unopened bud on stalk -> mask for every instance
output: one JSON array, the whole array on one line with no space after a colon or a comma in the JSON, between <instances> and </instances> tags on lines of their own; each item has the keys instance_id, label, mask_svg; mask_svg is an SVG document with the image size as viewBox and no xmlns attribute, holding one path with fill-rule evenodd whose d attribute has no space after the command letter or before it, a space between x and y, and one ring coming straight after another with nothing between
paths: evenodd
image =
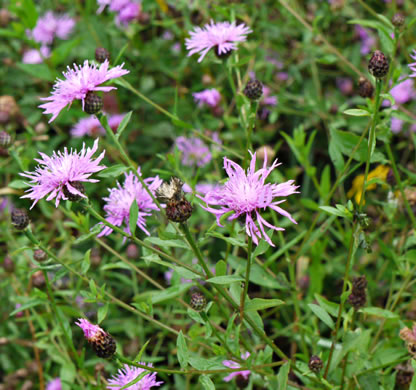
<instances>
[{"instance_id":1,"label":"unopened bud on stalk","mask_svg":"<svg viewBox=\"0 0 416 390\"><path fill-rule=\"evenodd\" d=\"M48 257L47 253L45 252L41 249L36 249L33 254L34 261L35 260L39 262L45 261Z\"/></svg>"},{"instance_id":2,"label":"unopened bud on stalk","mask_svg":"<svg viewBox=\"0 0 416 390\"><path fill-rule=\"evenodd\" d=\"M207 301L206 300L205 296L200 292L194 292L191 296L190 305L192 308L193 309L198 312L203 310L206 306Z\"/></svg>"},{"instance_id":3,"label":"unopened bud on stalk","mask_svg":"<svg viewBox=\"0 0 416 390\"><path fill-rule=\"evenodd\" d=\"M11 215L11 222L14 227L18 230L24 230L29 224L29 219L28 212L24 209L18 208L16 208L12 210Z\"/></svg>"},{"instance_id":4,"label":"unopened bud on stalk","mask_svg":"<svg viewBox=\"0 0 416 390\"><path fill-rule=\"evenodd\" d=\"M397 13L393 16L392 21L392 22L395 27L399 27L403 26L405 22L405 18L403 14L401 13Z\"/></svg>"},{"instance_id":5,"label":"unopened bud on stalk","mask_svg":"<svg viewBox=\"0 0 416 390\"><path fill-rule=\"evenodd\" d=\"M263 93L263 87L262 83L258 80L252 80L248 81L245 87L243 92L245 96L251 100L256 100L260 99Z\"/></svg>"},{"instance_id":6,"label":"unopened bud on stalk","mask_svg":"<svg viewBox=\"0 0 416 390\"><path fill-rule=\"evenodd\" d=\"M389 64L388 60L385 55L381 51L377 50L372 54L372 56L369 62L368 67L369 72L376 78L382 78L386 76L388 72L389 68Z\"/></svg>"},{"instance_id":7,"label":"unopened bud on stalk","mask_svg":"<svg viewBox=\"0 0 416 390\"><path fill-rule=\"evenodd\" d=\"M374 90L374 88L370 81L364 78L365 77L360 77L358 84L358 93L361 97L366 98L371 98L373 94Z\"/></svg>"},{"instance_id":8,"label":"unopened bud on stalk","mask_svg":"<svg viewBox=\"0 0 416 390\"><path fill-rule=\"evenodd\" d=\"M312 355L310 358L308 365L309 368L312 372L317 373L323 368L323 363L320 357L316 355Z\"/></svg>"},{"instance_id":9,"label":"unopened bud on stalk","mask_svg":"<svg viewBox=\"0 0 416 390\"><path fill-rule=\"evenodd\" d=\"M95 114L101 111L101 110L103 106L103 101L101 97L92 92L88 92L85 99L84 106L84 111L89 114Z\"/></svg>"},{"instance_id":10,"label":"unopened bud on stalk","mask_svg":"<svg viewBox=\"0 0 416 390\"><path fill-rule=\"evenodd\" d=\"M95 50L95 58L98 62L102 63L106 61L104 60L110 60L110 53L105 48L99 47Z\"/></svg>"}]
</instances>

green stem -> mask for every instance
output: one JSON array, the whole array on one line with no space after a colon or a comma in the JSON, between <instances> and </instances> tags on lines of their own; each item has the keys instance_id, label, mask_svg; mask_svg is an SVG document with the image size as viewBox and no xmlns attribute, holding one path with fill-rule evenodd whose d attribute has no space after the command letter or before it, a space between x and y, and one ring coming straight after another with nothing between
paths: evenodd
<instances>
[{"instance_id":1,"label":"green stem","mask_svg":"<svg viewBox=\"0 0 416 390\"><path fill-rule=\"evenodd\" d=\"M343 390L345 381L345 377L347 365L348 363L349 351L348 351L345 356L344 358L342 370L341 383L340 390ZM356 316L357 314L355 309L354 309L352 317L351 324L350 328L353 330L354 329ZM349 384L349 379L347 382L347 388L349 387L348 382Z\"/></svg>"},{"instance_id":2,"label":"green stem","mask_svg":"<svg viewBox=\"0 0 416 390\"><path fill-rule=\"evenodd\" d=\"M242 293L240 301L240 316L242 322L244 319L244 309L246 297L248 293L249 280L251 267L252 258L252 237L248 237L247 253L247 257L246 272L245 277L244 288L242 291Z\"/></svg>"},{"instance_id":3,"label":"green stem","mask_svg":"<svg viewBox=\"0 0 416 390\"><path fill-rule=\"evenodd\" d=\"M335 329L333 333L333 338L326 366L324 375L324 379L326 379L328 374L336 342L339 329L340 329L341 320L344 307L345 299L344 295L346 291L347 287L347 281L348 283L350 269L353 256L352 256L354 244L354 240L356 227L356 223L354 220L351 230L351 236L349 245L347 262L344 276L343 281L343 285L339 307L337 319Z\"/></svg>"}]
</instances>

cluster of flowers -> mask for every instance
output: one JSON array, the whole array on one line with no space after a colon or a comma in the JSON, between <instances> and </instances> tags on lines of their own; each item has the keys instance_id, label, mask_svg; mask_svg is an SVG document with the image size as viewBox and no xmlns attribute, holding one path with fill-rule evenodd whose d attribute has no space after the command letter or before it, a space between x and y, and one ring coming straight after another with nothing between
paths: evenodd
<instances>
[{"instance_id":1,"label":"cluster of flowers","mask_svg":"<svg viewBox=\"0 0 416 390\"><path fill-rule=\"evenodd\" d=\"M44 59L49 57L51 53L50 46L53 42L55 38L67 39L72 32L76 23L75 20L66 14L56 14L49 10L43 17L38 18L37 23L33 30L29 30L26 32L28 37L41 45L39 50L37 49L31 49L24 52L22 63L35 64L43 62Z\"/></svg>"},{"instance_id":2,"label":"cluster of flowers","mask_svg":"<svg viewBox=\"0 0 416 390\"><path fill-rule=\"evenodd\" d=\"M116 20L117 25L126 25L140 16L141 10L141 5L140 1L124 0L97 0L99 7L97 11L98 14L103 12L103 11L108 5L109 11L117 13Z\"/></svg>"}]
</instances>

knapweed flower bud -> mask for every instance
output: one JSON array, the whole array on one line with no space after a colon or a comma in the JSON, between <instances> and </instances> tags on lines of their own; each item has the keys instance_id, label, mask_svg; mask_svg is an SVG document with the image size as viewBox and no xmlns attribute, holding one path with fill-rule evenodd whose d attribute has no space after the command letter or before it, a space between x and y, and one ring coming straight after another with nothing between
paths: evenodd
<instances>
[{"instance_id":1,"label":"knapweed flower bud","mask_svg":"<svg viewBox=\"0 0 416 390\"><path fill-rule=\"evenodd\" d=\"M364 291L367 286L368 283L366 279L365 275L363 275L354 278L352 283L353 287L352 286L353 292L360 293L365 293L365 291Z\"/></svg>"},{"instance_id":2,"label":"knapweed flower bud","mask_svg":"<svg viewBox=\"0 0 416 390\"><path fill-rule=\"evenodd\" d=\"M309 368L312 372L317 373L323 368L323 363L320 357L316 355L312 355L309 360L308 365Z\"/></svg>"},{"instance_id":3,"label":"knapweed flower bud","mask_svg":"<svg viewBox=\"0 0 416 390\"><path fill-rule=\"evenodd\" d=\"M105 358L109 358L113 356L116 350L116 344L114 339L109 333L105 332L102 328L97 325L91 324L88 320L84 319L78 319L78 322L74 323L77 325L84 331L84 335L88 342L92 347L98 357Z\"/></svg>"},{"instance_id":4,"label":"knapweed flower bud","mask_svg":"<svg viewBox=\"0 0 416 390\"><path fill-rule=\"evenodd\" d=\"M399 27L403 26L405 22L405 18L403 14L401 13L397 13L393 16L392 21L392 22L395 27Z\"/></svg>"},{"instance_id":5,"label":"knapweed flower bud","mask_svg":"<svg viewBox=\"0 0 416 390\"><path fill-rule=\"evenodd\" d=\"M364 275L354 278L352 284L352 292L348 297L348 302L353 306L355 310L357 310L365 305L367 300L366 296L366 292L365 290L367 286L367 281Z\"/></svg>"},{"instance_id":6,"label":"knapweed flower bud","mask_svg":"<svg viewBox=\"0 0 416 390\"><path fill-rule=\"evenodd\" d=\"M363 77L360 77L358 84L358 93L361 97L366 98L371 98L373 94L374 90L374 88L370 81Z\"/></svg>"},{"instance_id":7,"label":"knapweed flower bud","mask_svg":"<svg viewBox=\"0 0 416 390\"><path fill-rule=\"evenodd\" d=\"M42 271L38 270L40 271L36 271L32 276L32 285L37 288L39 289L45 286L45 285L46 284L45 277Z\"/></svg>"},{"instance_id":8,"label":"knapweed flower bud","mask_svg":"<svg viewBox=\"0 0 416 390\"><path fill-rule=\"evenodd\" d=\"M88 92L85 99L84 106L84 111L89 114L95 114L102 110L103 105L103 101L102 98L97 95L93 92Z\"/></svg>"},{"instance_id":9,"label":"knapweed flower bud","mask_svg":"<svg viewBox=\"0 0 416 390\"><path fill-rule=\"evenodd\" d=\"M173 201L169 202L166 206L166 215L168 219L174 222L180 223L184 222L190 218L192 214L193 208L190 202L184 198L178 201Z\"/></svg>"},{"instance_id":10,"label":"knapweed flower bud","mask_svg":"<svg viewBox=\"0 0 416 390\"><path fill-rule=\"evenodd\" d=\"M73 202L76 202L84 198L77 194L74 194L69 190L67 186L63 186L63 193L67 198L69 200ZM70 185L78 191L83 194L85 194L85 189L84 185L80 182L79 181L75 181L73 182L69 182L68 184Z\"/></svg>"},{"instance_id":11,"label":"knapweed flower bud","mask_svg":"<svg viewBox=\"0 0 416 390\"><path fill-rule=\"evenodd\" d=\"M7 149L12 143L11 135L4 131L0 131L0 146L5 148Z\"/></svg>"},{"instance_id":12,"label":"knapweed flower bud","mask_svg":"<svg viewBox=\"0 0 416 390\"><path fill-rule=\"evenodd\" d=\"M386 76L388 72L389 68L389 64L388 60L385 55L381 51L377 50L372 54L372 56L369 62L368 67L369 72L375 77L378 78L382 78Z\"/></svg>"},{"instance_id":13,"label":"knapweed flower bud","mask_svg":"<svg viewBox=\"0 0 416 390\"><path fill-rule=\"evenodd\" d=\"M241 389L245 389L248 386L249 382L249 377L246 377L242 375L237 375L236 378L236 384L237 388Z\"/></svg>"},{"instance_id":14,"label":"knapweed flower bud","mask_svg":"<svg viewBox=\"0 0 416 390\"><path fill-rule=\"evenodd\" d=\"M396 373L397 371L396 378L396 384L400 386L405 386L410 384L414 375L414 370L410 362L405 363L407 364L400 364L395 367Z\"/></svg>"},{"instance_id":15,"label":"knapweed flower bud","mask_svg":"<svg viewBox=\"0 0 416 390\"><path fill-rule=\"evenodd\" d=\"M48 257L47 253L45 252L41 249L36 249L33 254L34 261L35 260L39 262L45 261Z\"/></svg>"},{"instance_id":16,"label":"knapweed flower bud","mask_svg":"<svg viewBox=\"0 0 416 390\"><path fill-rule=\"evenodd\" d=\"M248 81L245 87L243 92L245 96L251 100L259 100L263 93L263 87L262 83L258 80L251 80L249 81Z\"/></svg>"},{"instance_id":17,"label":"knapweed flower bud","mask_svg":"<svg viewBox=\"0 0 416 390\"><path fill-rule=\"evenodd\" d=\"M18 230L24 230L29 224L29 219L28 212L24 209L18 208L16 208L12 210L11 215L11 222L14 227Z\"/></svg>"},{"instance_id":18,"label":"knapweed flower bud","mask_svg":"<svg viewBox=\"0 0 416 390\"><path fill-rule=\"evenodd\" d=\"M412 330L406 327L400 330L399 337L407 343L407 347L408 351L412 356L412 357L416 359L416 324L414 324Z\"/></svg>"},{"instance_id":19,"label":"knapweed flower bud","mask_svg":"<svg viewBox=\"0 0 416 390\"><path fill-rule=\"evenodd\" d=\"M10 273L14 272L15 267L12 259L10 256L6 256L4 259L2 264L5 271L5 272Z\"/></svg>"},{"instance_id":20,"label":"knapweed flower bud","mask_svg":"<svg viewBox=\"0 0 416 390\"><path fill-rule=\"evenodd\" d=\"M98 62L102 63L106 61L104 60L110 60L110 55L109 51L104 48L100 47L98 47L95 51L95 58Z\"/></svg>"},{"instance_id":21,"label":"knapweed flower bud","mask_svg":"<svg viewBox=\"0 0 416 390\"><path fill-rule=\"evenodd\" d=\"M192 308L193 309L198 312L203 310L206 306L207 301L206 300L205 296L200 292L194 292L191 296L190 305Z\"/></svg>"}]
</instances>

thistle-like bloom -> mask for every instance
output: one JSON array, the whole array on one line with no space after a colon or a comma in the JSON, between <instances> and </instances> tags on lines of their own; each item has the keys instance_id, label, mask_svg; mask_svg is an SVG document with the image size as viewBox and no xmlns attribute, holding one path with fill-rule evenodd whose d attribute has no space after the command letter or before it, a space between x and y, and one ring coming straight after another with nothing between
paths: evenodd
<instances>
[{"instance_id":1,"label":"thistle-like bloom","mask_svg":"<svg viewBox=\"0 0 416 390\"><path fill-rule=\"evenodd\" d=\"M129 383L135 379L144 372L148 371L138 367L130 366L125 363L124 368L118 370L118 375L114 375L111 379L108 380L108 384L107 389L112 390L119 390ZM150 373L147 374L136 383L126 388L126 389L131 390L148 390L153 387L157 387L163 384L163 381L156 381L156 372ZM152 364L147 364L148 368L152 366ZM144 363L138 363L141 365L147 365Z\"/></svg>"},{"instance_id":2,"label":"thistle-like bloom","mask_svg":"<svg viewBox=\"0 0 416 390\"><path fill-rule=\"evenodd\" d=\"M390 90L390 94L392 95L394 99L396 104L404 104L413 99L416 97L416 92L414 88L414 81L410 79L408 79L398 84Z\"/></svg>"},{"instance_id":3,"label":"thistle-like bloom","mask_svg":"<svg viewBox=\"0 0 416 390\"><path fill-rule=\"evenodd\" d=\"M207 89L200 92L194 93L193 92L193 96L196 103L197 102L199 107L204 107L202 106L206 105L210 107L216 107L219 103L221 99L221 95L219 91L217 89L213 88L214 89Z\"/></svg>"},{"instance_id":4,"label":"thistle-like bloom","mask_svg":"<svg viewBox=\"0 0 416 390\"><path fill-rule=\"evenodd\" d=\"M56 378L52 380L47 384L46 390L62 390L62 386L60 378Z\"/></svg>"},{"instance_id":5,"label":"thistle-like bloom","mask_svg":"<svg viewBox=\"0 0 416 390\"><path fill-rule=\"evenodd\" d=\"M192 166L197 165L199 168L207 164L211 161L212 157L211 153L207 145L203 141L198 138L194 137L188 138L181 136L176 139L176 145L178 149L182 152L182 163L187 166Z\"/></svg>"},{"instance_id":6,"label":"thistle-like bloom","mask_svg":"<svg viewBox=\"0 0 416 390\"><path fill-rule=\"evenodd\" d=\"M198 62L201 62L210 49L215 48L217 56L224 55L232 50L236 50L237 48L236 43L246 41L246 35L253 31L243 23L237 26L235 22L222 22L214 23L211 19L211 23L206 25L203 27L196 27L195 30L190 32L191 38L186 38L186 48L189 50L188 57L196 53L201 53Z\"/></svg>"},{"instance_id":7,"label":"thistle-like bloom","mask_svg":"<svg viewBox=\"0 0 416 390\"><path fill-rule=\"evenodd\" d=\"M78 123L71 129L71 135L74 137L92 136L105 135L105 129L101 125L100 121L96 117L92 115L92 116L85 118L80 119ZM108 117L108 123L110 127L113 131L116 131L118 127L125 115L126 114L117 114Z\"/></svg>"},{"instance_id":8,"label":"thistle-like bloom","mask_svg":"<svg viewBox=\"0 0 416 390\"><path fill-rule=\"evenodd\" d=\"M224 160L224 168L230 179L218 189L209 192L204 196L196 195L208 205L202 207L206 210L212 213L216 216L218 226L223 227L220 222L220 218L226 213L234 210L234 214L228 219L232 220L245 218L246 234L251 237L256 245L258 244L258 239L264 238L271 246L275 246L265 232L265 226L274 230L284 230L283 228L274 226L265 220L260 214L260 210L269 208L288 218L294 223L296 222L289 213L278 206L286 200L272 201L277 197L285 197L299 192L295 190L299 187L294 185L294 179L280 184L266 184L265 182L270 173L279 165L276 159L271 166L267 169L267 152L265 155L263 167L256 171L256 153L250 153L252 156L251 162L246 174L241 166L225 157ZM210 206L220 206L219 210Z\"/></svg>"},{"instance_id":9,"label":"thistle-like bloom","mask_svg":"<svg viewBox=\"0 0 416 390\"><path fill-rule=\"evenodd\" d=\"M125 175L125 181L123 185L117 183L117 187L109 189L110 195L104 199L107 203L104 207L106 214L106 220L116 226L120 226L124 223L126 232L130 234L129 222L130 210L133 201L137 201L138 207L138 214L137 225L146 235L150 235L146 228L146 217L151 215L151 211L159 209L153 201L136 176L131 171ZM158 176L144 179L144 181L152 193L154 194L156 190L163 182ZM99 233L98 237L110 234L114 230L107 226L104 226L103 230ZM141 175L140 168L136 171Z\"/></svg>"},{"instance_id":10,"label":"thistle-like bloom","mask_svg":"<svg viewBox=\"0 0 416 390\"><path fill-rule=\"evenodd\" d=\"M31 179L29 184L31 188L27 190L28 194L21 197L34 200L31 209L41 199L46 197L47 202L56 197L55 205L58 206L61 199L66 200L70 194L86 198L84 194L74 187L74 182L98 182L98 180L88 178L93 174L105 168L105 165L98 165L105 155L104 150L96 159L92 159L93 154L98 150L98 139L96 139L92 148L85 148L85 143L80 153L72 150L69 153L66 147L63 152L53 152L52 157L40 152L41 159L35 159L40 165L36 168L34 172L28 172L20 173L20 175Z\"/></svg>"},{"instance_id":11,"label":"thistle-like bloom","mask_svg":"<svg viewBox=\"0 0 416 390\"><path fill-rule=\"evenodd\" d=\"M67 39L73 30L75 24L75 20L66 14L59 15L49 11L46 14L39 18L35 27L28 35L32 38L37 42L44 44L52 44L55 37L62 39Z\"/></svg>"},{"instance_id":12,"label":"thistle-like bloom","mask_svg":"<svg viewBox=\"0 0 416 390\"><path fill-rule=\"evenodd\" d=\"M109 64L108 59L97 68L97 64L89 64L87 59L82 66L74 64L74 69L68 68L68 72L63 72L65 80L57 79L51 96L40 99L48 102L38 106L44 109L44 114L53 114L49 122L53 121L64 107L71 104L73 100L78 99L82 100L82 107L84 110L84 102L88 92L93 91L102 91L107 92L116 88L112 86L98 86L111 79L117 78L129 73L128 70L123 69L124 63L109 70Z\"/></svg>"},{"instance_id":13,"label":"thistle-like bloom","mask_svg":"<svg viewBox=\"0 0 416 390\"><path fill-rule=\"evenodd\" d=\"M223 379L226 383L227 382L231 381L234 377L240 376L239 375L243 376L243 378L247 380L252 371L249 370L241 370L243 371L238 371L230 373L228 376ZM238 368L242 367L238 363L231 360L225 360L222 362L226 367L231 368ZM251 353L247 352L243 354L242 353L241 357L243 360L247 360Z\"/></svg>"},{"instance_id":14,"label":"thistle-like bloom","mask_svg":"<svg viewBox=\"0 0 416 390\"><path fill-rule=\"evenodd\" d=\"M50 55L50 49L46 46L42 46L39 50L35 49L31 49L24 52L22 60L23 63L30 64L38 64L43 62L46 57L47 59Z\"/></svg>"}]
</instances>

